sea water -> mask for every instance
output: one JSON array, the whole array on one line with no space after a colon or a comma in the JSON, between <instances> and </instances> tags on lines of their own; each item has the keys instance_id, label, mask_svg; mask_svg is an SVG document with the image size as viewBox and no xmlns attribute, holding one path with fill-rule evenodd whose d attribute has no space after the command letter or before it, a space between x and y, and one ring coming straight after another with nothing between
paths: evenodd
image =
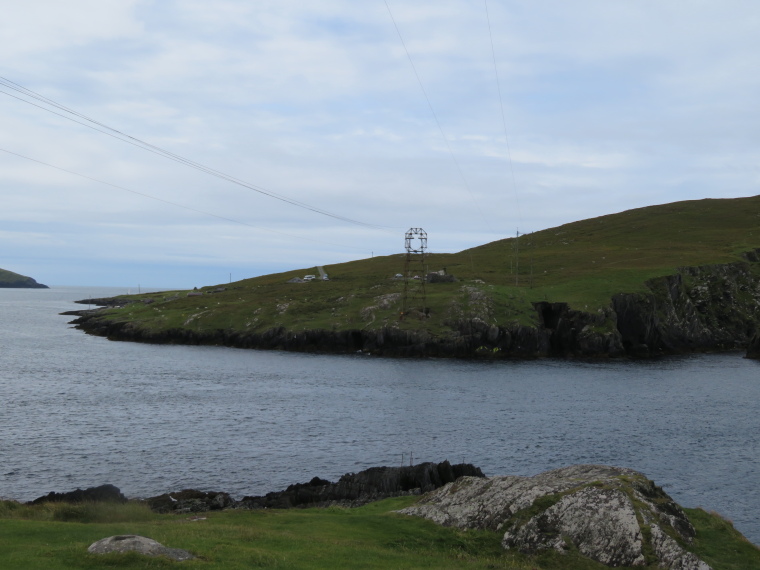
<instances>
[{"instance_id":1,"label":"sea water","mask_svg":"<svg viewBox=\"0 0 760 570\"><path fill-rule=\"evenodd\" d=\"M744 359L741 354L699 355L643 361L576 361L480 362L434 359L399 360L362 355L316 355L206 347L160 346L110 341L75 330L59 312L84 308L73 300L124 293L122 289L58 288L47 290L0 290L0 497L29 500L45 494L110 483L135 498L186 488L225 491L236 497L273 491L317 476L331 480L372 466L443 460L474 463L488 475L529 475L570 464L595 463L623 466L642 471L684 506L699 506L724 514L752 541L760 544L760 363Z\"/></svg>"}]
</instances>

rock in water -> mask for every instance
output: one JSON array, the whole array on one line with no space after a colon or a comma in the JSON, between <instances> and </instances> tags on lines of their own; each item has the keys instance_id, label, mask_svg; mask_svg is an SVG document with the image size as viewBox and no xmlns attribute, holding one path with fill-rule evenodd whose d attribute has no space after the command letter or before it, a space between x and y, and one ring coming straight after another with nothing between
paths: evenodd
<instances>
[{"instance_id":1,"label":"rock in water","mask_svg":"<svg viewBox=\"0 0 760 570\"><path fill-rule=\"evenodd\" d=\"M263 497L257 496L243 497L239 506L246 508L289 508L303 506L326 506L332 503L355 506L382 499L399 495L418 494L434 490L463 476L483 477L482 470L470 464L458 464L452 465L447 461L439 463L427 462L412 466L396 467L373 467L357 473L348 473L342 476L338 482L334 483L316 477L307 483L291 485L285 491L270 493Z\"/></svg>"},{"instance_id":2,"label":"rock in water","mask_svg":"<svg viewBox=\"0 0 760 570\"><path fill-rule=\"evenodd\" d=\"M153 556L164 556L179 561L190 560L195 558L190 552L180 549L168 548L153 539L137 535L118 535L102 539L94 543L88 548L88 552L95 554L104 554L113 552L122 553L133 551L144 555Z\"/></svg>"},{"instance_id":3,"label":"rock in water","mask_svg":"<svg viewBox=\"0 0 760 570\"><path fill-rule=\"evenodd\" d=\"M398 512L424 517L443 525L467 529L486 529L505 532L501 545L506 549L515 548L524 553L534 553L552 548L562 553L572 548L589 558L609 566L644 566L652 563L674 570L709 570L709 566L684 548L693 542L695 531L682 509L660 488L642 474L630 469L593 465L577 465L547 472L531 477L512 476L484 478L464 477L428 494L418 504Z\"/></svg>"},{"instance_id":4,"label":"rock in water","mask_svg":"<svg viewBox=\"0 0 760 570\"><path fill-rule=\"evenodd\" d=\"M219 510L233 506L235 502L228 493L218 492L207 492L190 489L186 489L178 492L169 493L146 499L146 503L154 512L163 513L168 513L172 512L178 514L196 512L202 512L214 510Z\"/></svg>"},{"instance_id":5,"label":"rock in water","mask_svg":"<svg viewBox=\"0 0 760 570\"><path fill-rule=\"evenodd\" d=\"M47 495L35 499L29 504L38 504L48 502L66 502L70 503L93 502L112 502L123 503L127 501L126 497L122 494L118 488L109 484L96 487L91 487L83 490L78 488L74 491L62 493L51 492Z\"/></svg>"}]
</instances>

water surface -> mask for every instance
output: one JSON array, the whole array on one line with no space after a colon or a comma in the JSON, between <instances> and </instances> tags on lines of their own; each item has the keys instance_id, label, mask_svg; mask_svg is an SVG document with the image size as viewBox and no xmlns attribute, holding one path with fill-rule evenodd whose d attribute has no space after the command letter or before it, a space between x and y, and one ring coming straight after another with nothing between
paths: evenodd
<instances>
[{"instance_id":1,"label":"water surface","mask_svg":"<svg viewBox=\"0 0 760 570\"><path fill-rule=\"evenodd\" d=\"M0 290L0 496L27 501L47 493L112 482L128 496L148 496L185 488L228 491L235 496L266 493L317 476L333 480L346 472L410 461L466 461L478 465L489 475L527 475L576 463L612 464L641 470L685 506L699 506L725 514L753 542L760 543L758 472L760 462L760 364L735 354L690 356L635 363L624 361L594 363L553 361L487 363L443 360L393 360L361 355L324 356L206 347L157 346L109 341L71 329L61 311L79 308L72 300L126 292L122 290L64 288L47 290Z\"/></svg>"}]
</instances>

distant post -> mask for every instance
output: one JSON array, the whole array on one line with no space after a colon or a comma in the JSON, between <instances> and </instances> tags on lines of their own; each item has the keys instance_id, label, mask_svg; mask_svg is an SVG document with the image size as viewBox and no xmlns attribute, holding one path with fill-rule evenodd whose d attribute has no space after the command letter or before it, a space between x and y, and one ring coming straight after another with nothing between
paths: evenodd
<instances>
[{"instance_id":1,"label":"distant post","mask_svg":"<svg viewBox=\"0 0 760 570\"><path fill-rule=\"evenodd\" d=\"M520 234L518 229L516 233L515 246L515 286L519 286L519 238Z\"/></svg>"}]
</instances>

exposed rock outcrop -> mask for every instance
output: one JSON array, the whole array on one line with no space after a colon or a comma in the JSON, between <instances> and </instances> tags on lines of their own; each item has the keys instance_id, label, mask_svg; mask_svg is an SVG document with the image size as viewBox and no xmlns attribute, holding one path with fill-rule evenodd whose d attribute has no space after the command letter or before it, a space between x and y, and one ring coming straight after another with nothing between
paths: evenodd
<instances>
[{"instance_id":1,"label":"exposed rock outcrop","mask_svg":"<svg viewBox=\"0 0 760 570\"><path fill-rule=\"evenodd\" d=\"M316 477L307 483L291 485L285 491L270 493L264 496L249 496L242 499L239 506L247 508L287 508L303 506L320 506L337 503L355 506L394 496L413 494L419 494L433 490L464 476L479 478L485 477L480 469L470 464L460 464L452 465L447 461L438 464L430 462L413 466L395 467L375 467L356 473L344 474L336 484Z\"/></svg>"},{"instance_id":2,"label":"exposed rock outcrop","mask_svg":"<svg viewBox=\"0 0 760 570\"><path fill-rule=\"evenodd\" d=\"M514 548L527 554L549 549L563 553L570 549L577 549L582 555L609 566L640 566L655 564L675 570L708 570L709 566L687 550L695 535L694 529L683 511L668 495L642 474L629 469L594 465L580 465L554 470L531 477L463 478L423 497L419 503L399 512L424 517L443 525L467 529L486 529L504 532L502 544L506 549Z\"/></svg>"},{"instance_id":3,"label":"exposed rock outcrop","mask_svg":"<svg viewBox=\"0 0 760 570\"><path fill-rule=\"evenodd\" d=\"M221 510L235 505L235 501L228 493L220 492L207 492L189 489L176 492L168 493L146 499L145 501L152 510L159 513L179 513L201 512L217 510Z\"/></svg>"},{"instance_id":4,"label":"exposed rock outcrop","mask_svg":"<svg viewBox=\"0 0 760 570\"><path fill-rule=\"evenodd\" d=\"M424 493L438 488L463 476L484 477L480 469L470 464L451 465L448 461L438 463L424 463L413 466L395 467L375 467L356 473L345 474L336 483L316 477L305 483L291 485L283 491L271 492L263 496L247 496L236 502L226 493L186 490L164 494L144 500L151 509L160 513L181 513L198 512L231 508L257 509L262 508L286 508L340 505L353 507L389 497Z\"/></svg>"},{"instance_id":5,"label":"exposed rock outcrop","mask_svg":"<svg viewBox=\"0 0 760 570\"><path fill-rule=\"evenodd\" d=\"M48 502L65 502L70 503L93 502L114 502L125 503L127 499L118 488L109 484L83 489L77 489L74 491L61 493L51 492L47 495L38 498L30 502L30 504L38 504Z\"/></svg>"},{"instance_id":6,"label":"exposed rock outcrop","mask_svg":"<svg viewBox=\"0 0 760 570\"><path fill-rule=\"evenodd\" d=\"M648 281L649 294L621 294L613 296L612 307L617 317L617 327L624 347L629 353L648 355L696 351L741 349L747 346L760 318L760 281L748 263L738 262L730 264L680 268L676 274Z\"/></svg>"},{"instance_id":7,"label":"exposed rock outcrop","mask_svg":"<svg viewBox=\"0 0 760 570\"><path fill-rule=\"evenodd\" d=\"M102 539L92 544L88 548L88 552L94 554L105 554L114 552L118 553L133 552L149 556L164 556L177 561L181 561L190 560L195 558L190 552L180 549L166 547L154 540L149 538L137 535L118 535Z\"/></svg>"}]
</instances>

